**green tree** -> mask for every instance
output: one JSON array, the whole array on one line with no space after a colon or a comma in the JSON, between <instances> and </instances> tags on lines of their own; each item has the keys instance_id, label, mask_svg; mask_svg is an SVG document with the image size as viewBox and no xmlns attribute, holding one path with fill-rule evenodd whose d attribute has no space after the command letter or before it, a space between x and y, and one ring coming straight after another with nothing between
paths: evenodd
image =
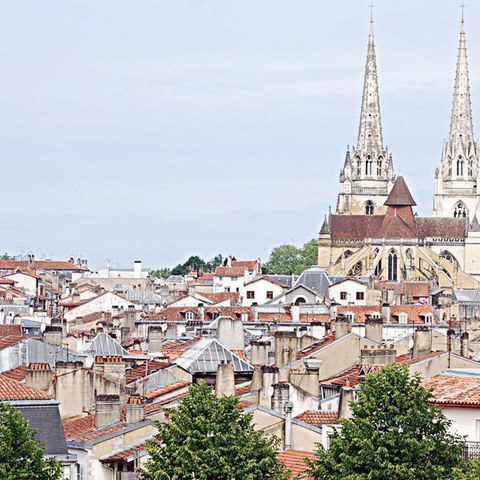
<instances>
[{"instance_id":1,"label":"green tree","mask_svg":"<svg viewBox=\"0 0 480 480\"><path fill-rule=\"evenodd\" d=\"M160 269L152 270L149 272L150 276L152 276L158 278L168 278L171 274L171 269L167 268L162 268Z\"/></svg>"},{"instance_id":2,"label":"green tree","mask_svg":"<svg viewBox=\"0 0 480 480\"><path fill-rule=\"evenodd\" d=\"M12 405L4 402L0 402L0 480L29 480L33 479L38 480L56 480L60 478L61 472L60 464L54 459L44 459L44 450L34 437L35 431L28 426L20 412L16 411Z\"/></svg>"},{"instance_id":3,"label":"green tree","mask_svg":"<svg viewBox=\"0 0 480 480\"><path fill-rule=\"evenodd\" d=\"M452 477L453 480L478 480L480 477L480 460L472 460L460 463L458 467L454 469L454 474Z\"/></svg>"},{"instance_id":4,"label":"green tree","mask_svg":"<svg viewBox=\"0 0 480 480\"><path fill-rule=\"evenodd\" d=\"M190 387L189 395L182 400L177 409L171 411L169 423L156 423L159 431L156 436L157 442L151 442L148 448L150 458L142 475L142 480L261 480L265 479L278 480L287 480L289 477L283 465L277 462L277 441L264 436L263 432L254 430L251 414L242 414L237 397L217 397L210 386L203 382Z\"/></svg>"},{"instance_id":5,"label":"green tree","mask_svg":"<svg viewBox=\"0 0 480 480\"><path fill-rule=\"evenodd\" d=\"M358 402L351 404L353 419L340 420L341 429L332 436L329 450L318 449L316 461L310 462L311 476L316 480L324 479L335 480L437 480L454 478L454 468L460 463L463 450L463 442L461 438L448 432L450 422L445 418L440 409L428 402L434 395L421 385L421 377L417 374L410 376L407 365L397 365L383 369L378 372L367 376L365 384L358 393Z\"/></svg>"},{"instance_id":6,"label":"green tree","mask_svg":"<svg viewBox=\"0 0 480 480\"><path fill-rule=\"evenodd\" d=\"M13 260L16 258L13 256L11 256L7 253L2 254L4 255L0 255L0 260Z\"/></svg>"},{"instance_id":7,"label":"green tree","mask_svg":"<svg viewBox=\"0 0 480 480\"><path fill-rule=\"evenodd\" d=\"M317 241L313 239L305 243L301 249L291 244L284 244L273 249L267 262L264 264L263 269L265 273L290 275L295 274L299 275L306 269L317 263Z\"/></svg>"}]
</instances>

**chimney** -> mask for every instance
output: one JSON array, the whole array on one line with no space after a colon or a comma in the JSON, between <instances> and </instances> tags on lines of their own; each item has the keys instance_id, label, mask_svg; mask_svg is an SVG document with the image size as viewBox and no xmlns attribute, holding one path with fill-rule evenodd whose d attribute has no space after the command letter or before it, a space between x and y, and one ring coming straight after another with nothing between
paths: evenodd
<instances>
[{"instance_id":1,"label":"chimney","mask_svg":"<svg viewBox=\"0 0 480 480\"><path fill-rule=\"evenodd\" d=\"M241 320L234 319L227 316L221 316L217 318L217 340L229 350L244 350L245 345L243 324Z\"/></svg>"},{"instance_id":2,"label":"chimney","mask_svg":"<svg viewBox=\"0 0 480 480\"><path fill-rule=\"evenodd\" d=\"M335 326L335 336L336 340L350 333L351 333L352 327L352 323L350 319L344 315L338 314L334 322Z\"/></svg>"},{"instance_id":3,"label":"chimney","mask_svg":"<svg viewBox=\"0 0 480 480\"><path fill-rule=\"evenodd\" d=\"M268 354L271 349L271 342L268 340L255 340L251 342L251 364L256 365L268 365Z\"/></svg>"},{"instance_id":4,"label":"chimney","mask_svg":"<svg viewBox=\"0 0 480 480\"><path fill-rule=\"evenodd\" d=\"M262 378L262 387L259 392L259 404L270 409L272 405L273 385L278 383L279 373L279 369L275 367L267 366L261 366Z\"/></svg>"},{"instance_id":5,"label":"chimney","mask_svg":"<svg viewBox=\"0 0 480 480\"><path fill-rule=\"evenodd\" d=\"M104 357L100 355L97 355L94 360L94 362L93 369L95 374L98 374L103 375L104 371L104 367L105 365L104 361Z\"/></svg>"},{"instance_id":6,"label":"chimney","mask_svg":"<svg viewBox=\"0 0 480 480\"><path fill-rule=\"evenodd\" d=\"M106 357L104 365L104 371L103 373L106 378L120 384L125 384L126 380L125 369L125 364L122 356L112 356L114 355Z\"/></svg>"},{"instance_id":7,"label":"chimney","mask_svg":"<svg viewBox=\"0 0 480 480\"><path fill-rule=\"evenodd\" d=\"M135 322L137 318L136 315L135 307L133 305L129 305L127 311L124 312L124 327L128 327L132 334L135 330Z\"/></svg>"},{"instance_id":8,"label":"chimney","mask_svg":"<svg viewBox=\"0 0 480 480\"><path fill-rule=\"evenodd\" d=\"M396 358L396 351L392 348L380 347L376 348L372 346L371 349L365 346L361 350L361 356L360 361L361 365L388 365L394 362Z\"/></svg>"},{"instance_id":9,"label":"chimney","mask_svg":"<svg viewBox=\"0 0 480 480\"><path fill-rule=\"evenodd\" d=\"M137 395L133 395L128 398L126 406L126 423L131 424L143 421L145 418L145 409L143 401L141 397Z\"/></svg>"},{"instance_id":10,"label":"chimney","mask_svg":"<svg viewBox=\"0 0 480 480\"><path fill-rule=\"evenodd\" d=\"M26 386L46 392L52 396L53 390L53 373L48 363L30 363L26 370L26 378L25 382Z\"/></svg>"},{"instance_id":11,"label":"chimney","mask_svg":"<svg viewBox=\"0 0 480 480\"><path fill-rule=\"evenodd\" d=\"M455 331L452 329L448 329L447 334L447 351L452 352L456 351L455 350Z\"/></svg>"},{"instance_id":12,"label":"chimney","mask_svg":"<svg viewBox=\"0 0 480 480\"><path fill-rule=\"evenodd\" d=\"M306 367L306 369L303 380L300 385L301 388L308 393L311 397L315 398L319 398L320 367L323 362L324 361L312 358L310 359L304 359L304 363Z\"/></svg>"},{"instance_id":13,"label":"chimney","mask_svg":"<svg viewBox=\"0 0 480 480\"><path fill-rule=\"evenodd\" d=\"M460 350L461 356L465 358L469 358L469 336L468 332L464 331L462 333L460 337L460 342L461 346Z\"/></svg>"},{"instance_id":14,"label":"chimney","mask_svg":"<svg viewBox=\"0 0 480 480\"><path fill-rule=\"evenodd\" d=\"M347 381L345 385L341 388L340 393L339 408L338 415L339 419L344 418L342 419L347 419L352 418L353 415L349 404L355 400L354 395L354 389L351 387L349 382Z\"/></svg>"},{"instance_id":15,"label":"chimney","mask_svg":"<svg viewBox=\"0 0 480 480\"><path fill-rule=\"evenodd\" d=\"M217 371L215 386L215 392L218 397L227 396L235 396L235 387L234 368L232 363L228 362L222 362L218 364Z\"/></svg>"},{"instance_id":16,"label":"chimney","mask_svg":"<svg viewBox=\"0 0 480 480\"><path fill-rule=\"evenodd\" d=\"M269 351L271 352L268 352L267 363L268 366L273 366L275 363L275 353L273 351Z\"/></svg>"},{"instance_id":17,"label":"chimney","mask_svg":"<svg viewBox=\"0 0 480 480\"><path fill-rule=\"evenodd\" d=\"M275 334L275 363L276 367L280 368L296 360L296 357L298 349L298 340L296 332L284 331L276 331Z\"/></svg>"},{"instance_id":18,"label":"chimney","mask_svg":"<svg viewBox=\"0 0 480 480\"><path fill-rule=\"evenodd\" d=\"M257 302L253 302L250 308L251 308L252 316L254 321L257 322L258 320L258 304Z\"/></svg>"},{"instance_id":19,"label":"chimney","mask_svg":"<svg viewBox=\"0 0 480 480\"><path fill-rule=\"evenodd\" d=\"M130 335L130 329L127 327L121 327L120 330L120 334L121 342L122 344L126 342L129 339Z\"/></svg>"},{"instance_id":20,"label":"chimney","mask_svg":"<svg viewBox=\"0 0 480 480\"><path fill-rule=\"evenodd\" d=\"M365 321L365 337L369 340L382 345L383 337L383 321L381 317L375 317L368 315Z\"/></svg>"},{"instance_id":21,"label":"chimney","mask_svg":"<svg viewBox=\"0 0 480 480\"><path fill-rule=\"evenodd\" d=\"M285 405L289 400L289 383L278 383L273 385L273 393L271 401L271 409L283 415L285 409Z\"/></svg>"},{"instance_id":22,"label":"chimney","mask_svg":"<svg viewBox=\"0 0 480 480\"><path fill-rule=\"evenodd\" d=\"M119 306L117 305L112 305L111 310L112 308L112 317L114 317L118 315L119 313Z\"/></svg>"},{"instance_id":23,"label":"chimney","mask_svg":"<svg viewBox=\"0 0 480 480\"><path fill-rule=\"evenodd\" d=\"M119 395L111 394L101 394L96 396L95 413L95 427L98 428L115 423L120 422L121 419L120 414L120 400Z\"/></svg>"},{"instance_id":24,"label":"chimney","mask_svg":"<svg viewBox=\"0 0 480 480\"><path fill-rule=\"evenodd\" d=\"M198 306L198 316L200 321L204 321L205 317L205 310L204 305L203 303L199 303Z\"/></svg>"},{"instance_id":25,"label":"chimney","mask_svg":"<svg viewBox=\"0 0 480 480\"><path fill-rule=\"evenodd\" d=\"M412 352L412 357L415 358L431 353L432 343L432 334L431 329L427 326L420 326L415 329L414 335L414 340Z\"/></svg>"},{"instance_id":26,"label":"chimney","mask_svg":"<svg viewBox=\"0 0 480 480\"><path fill-rule=\"evenodd\" d=\"M259 365L254 365L254 369L252 377L251 386L251 391L259 391L262 387L262 380L263 382L261 366Z\"/></svg>"},{"instance_id":27,"label":"chimney","mask_svg":"<svg viewBox=\"0 0 480 480\"><path fill-rule=\"evenodd\" d=\"M391 311L390 304L386 302L382 304L382 315L385 319L386 324L391 322Z\"/></svg>"},{"instance_id":28,"label":"chimney","mask_svg":"<svg viewBox=\"0 0 480 480\"><path fill-rule=\"evenodd\" d=\"M80 294L78 293L73 293L72 296L72 302L75 303L79 303L80 301Z\"/></svg>"},{"instance_id":29,"label":"chimney","mask_svg":"<svg viewBox=\"0 0 480 480\"><path fill-rule=\"evenodd\" d=\"M142 263L140 260L136 260L134 261L133 272L133 278L138 279L140 279L142 276Z\"/></svg>"},{"instance_id":30,"label":"chimney","mask_svg":"<svg viewBox=\"0 0 480 480\"><path fill-rule=\"evenodd\" d=\"M162 352L163 348L163 333L162 326L158 325L152 325L148 327L148 338L149 352Z\"/></svg>"},{"instance_id":31,"label":"chimney","mask_svg":"<svg viewBox=\"0 0 480 480\"><path fill-rule=\"evenodd\" d=\"M292 445L292 414L294 405L292 401L287 401L284 406L285 420L285 430L284 435L285 439L284 444L284 449L287 450L291 449Z\"/></svg>"},{"instance_id":32,"label":"chimney","mask_svg":"<svg viewBox=\"0 0 480 480\"><path fill-rule=\"evenodd\" d=\"M62 345L62 327L60 326L47 326L43 335L43 341L50 344L57 345Z\"/></svg>"}]
</instances>

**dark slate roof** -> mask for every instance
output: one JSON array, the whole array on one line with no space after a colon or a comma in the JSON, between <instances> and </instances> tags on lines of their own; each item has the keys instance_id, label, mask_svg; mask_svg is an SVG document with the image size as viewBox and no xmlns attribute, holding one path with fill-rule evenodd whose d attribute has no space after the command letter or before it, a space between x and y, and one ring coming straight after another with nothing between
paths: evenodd
<instances>
[{"instance_id":1,"label":"dark slate roof","mask_svg":"<svg viewBox=\"0 0 480 480\"><path fill-rule=\"evenodd\" d=\"M328 220L326 215L320 231L320 234L329 234L330 232L330 225L329 220Z\"/></svg>"},{"instance_id":2,"label":"dark slate roof","mask_svg":"<svg viewBox=\"0 0 480 480\"><path fill-rule=\"evenodd\" d=\"M45 445L45 455L68 455L68 452L63 429L58 407L58 402L52 401L20 401L18 402L12 402L16 410L20 411L23 415L25 419L29 421L30 427L36 430L36 439Z\"/></svg>"},{"instance_id":3,"label":"dark slate roof","mask_svg":"<svg viewBox=\"0 0 480 480\"><path fill-rule=\"evenodd\" d=\"M295 283L294 287L302 285L312 289L324 295L328 295L328 290L331 282L325 270L318 266L315 265L310 268L304 271L300 276Z\"/></svg>"},{"instance_id":4,"label":"dark slate roof","mask_svg":"<svg viewBox=\"0 0 480 480\"><path fill-rule=\"evenodd\" d=\"M399 176L396 180L392 189L384 205L389 206L415 206L416 204L409 190L403 177Z\"/></svg>"},{"instance_id":5,"label":"dark slate roof","mask_svg":"<svg viewBox=\"0 0 480 480\"><path fill-rule=\"evenodd\" d=\"M474 232L480 232L480 224L477 218L476 214L475 214L469 226L469 231Z\"/></svg>"}]
</instances>

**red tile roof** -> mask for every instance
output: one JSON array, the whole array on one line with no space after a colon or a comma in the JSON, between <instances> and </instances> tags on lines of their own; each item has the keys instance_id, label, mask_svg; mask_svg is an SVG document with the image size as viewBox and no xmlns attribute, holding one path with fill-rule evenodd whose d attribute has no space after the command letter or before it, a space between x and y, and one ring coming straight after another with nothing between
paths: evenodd
<instances>
[{"instance_id":1,"label":"red tile roof","mask_svg":"<svg viewBox=\"0 0 480 480\"><path fill-rule=\"evenodd\" d=\"M395 294L402 295L409 295L413 297L428 297L430 293L430 285L428 282L414 281L404 281L396 282L380 281L376 281L375 284L375 289L382 290L392 290Z\"/></svg>"},{"instance_id":2,"label":"red tile roof","mask_svg":"<svg viewBox=\"0 0 480 480\"><path fill-rule=\"evenodd\" d=\"M144 397L149 400L157 398L180 389L184 388L190 384L190 382L184 381L178 381L169 385L156 389L145 394Z\"/></svg>"},{"instance_id":3,"label":"red tile roof","mask_svg":"<svg viewBox=\"0 0 480 480\"><path fill-rule=\"evenodd\" d=\"M242 267L217 267L214 275L220 277L228 276L229 277L243 277L245 272L246 268Z\"/></svg>"},{"instance_id":4,"label":"red tile roof","mask_svg":"<svg viewBox=\"0 0 480 480\"><path fill-rule=\"evenodd\" d=\"M17 268L25 268L29 267L41 269L46 270L53 270L57 271L61 270L72 271L81 271L85 270L81 267L72 263L65 261L35 261L31 263L27 261L5 260L0 260L0 270L13 270Z\"/></svg>"},{"instance_id":5,"label":"red tile roof","mask_svg":"<svg viewBox=\"0 0 480 480\"><path fill-rule=\"evenodd\" d=\"M409 316L407 320L408 324L418 324L425 323L425 316L429 314L433 315L435 320L438 320L432 307L428 305L418 304L412 305L393 305L390 307L391 317L391 323L398 323L398 318L401 313L405 313ZM372 306L350 305L346 306L340 305L337 308L337 314L345 314L349 312L354 313L354 323L364 323L367 316L376 313L382 314L382 306Z\"/></svg>"},{"instance_id":6,"label":"red tile roof","mask_svg":"<svg viewBox=\"0 0 480 480\"><path fill-rule=\"evenodd\" d=\"M97 429L95 426L95 414L90 415L73 420L65 422L63 424L66 440L73 440L77 442L87 442L98 439L106 435L122 430L126 426L126 422L121 422Z\"/></svg>"},{"instance_id":7,"label":"red tile roof","mask_svg":"<svg viewBox=\"0 0 480 480\"><path fill-rule=\"evenodd\" d=\"M396 180L388 197L384 204L388 206L415 206L416 204L413 198L403 177L404 176L399 176Z\"/></svg>"},{"instance_id":8,"label":"red tile roof","mask_svg":"<svg viewBox=\"0 0 480 480\"><path fill-rule=\"evenodd\" d=\"M137 366L130 369L126 374L126 383L129 384L133 382L150 374L163 369L169 366L170 362L162 362L155 360L151 360L141 365ZM132 353L131 349L129 352Z\"/></svg>"},{"instance_id":9,"label":"red tile roof","mask_svg":"<svg viewBox=\"0 0 480 480\"><path fill-rule=\"evenodd\" d=\"M235 305L238 303L240 296L240 292L219 292L217 293L201 293L200 296L204 297L213 302L213 304L220 303L230 299L231 305Z\"/></svg>"},{"instance_id":10,"label":"red tile roof","mask_svg":"<svg viewBox=\"0 0 480 480\"><path fill-rule=\"evenodd\" d=\"M244 269L253 270L254 270L256 263L256 261L255 260L249 261L242 261L232 260L231 264L233 268L234 267L240 267Z\"/></svg>"},{"instance_id":11,"label":"red tile roof","mask_svg":"<svg viewBox=\"0 0 480 480\"><path fill-rule=\"evenodd\" d=\"M324 348L329 345L335 341L335 334L330 334L325 336L320 340L309 345L301 350L297 354L297 360L305 357Z\"/></svg>"},{"instance_id":12,"label":"red tile roof","mask_svg":"<svg viewBox=\"0 0 480 480\"><path fill-rule=\"evenodd\" d=\"M284 464L287 469L291 470L291 476L292 480L296 479L301 480L312 480L306 473L308 468L305 462L305 459L313 460L315 456L313 452L294 450L287 450L277 455L278 460Z\"/></svg>"},{"instance_id":13,"label":"red tile roof","mask_svg":"<svg viewBox=\"0 0 480 480\"><path fill-rule=\"evenodd\" d=\"M134 446L116 453L106 458L101 458L100 461L102 463L106 463L111 464L121 462L127 463L138 457L141 454L146 454L147 443L145 441L144 443Z\"/></svg>"},{"instance_id":14,"label":"red tile roof","mask_svg":"<svg viewBox=\"0 0 480 480\"><path fill-rule=\"evenodd\" d=\"M19 382L21 382L25 380L26 376L26 372L27 368L24 366L20 366L2 373L0 375L8 379L15 380Z\"/></svg>"},{"instance_id":15,"label":"red tile roof","mask_svg":"<svg viewBox=\"0 0 480 480\"><path fill-rule=\"evenodd\" d=\"M320 427L323 425L333 424L337 422L338 418L338 413L333 411L306 411L294 418L300 421L307 423L316 427Z\"/></svg>"},{"instance_id":16,"label":"red tile roof","mask_svg":"<svg viewBox=\"0 0 480 480\"><path fill-rule=\"evenodd\" d=\"M1 337L0 340L0 351L3 350L20 342L25 338L19 335L6 335L8 336Z\"/></svg>"},{"instance_id":17,"label":"red tile roof","mask_svg":"<svg viewBox=\"0 0 480 480\"><path fill-rule=\"evenodd\" d=\"M0 376L0 400L6 401L11 400L40 400L51 399L51 397L44 392L39 390L28 387L20 383L15 380L8 379L3 376Z\"/></svg>"},{"instance_id":18,"label":"red tile roof","mask_svg":"<svg viewBox=\"0 0 480 480\"><path fill-rule=\"evenodd\" d=\"M443 406L480 408L480 377L474 376L471 377L458 375L440 374L424 381L423 384L426 388L432 388L435 399L431 402Z\"/></svg>"},{"instance_id":19,"label":"red tile roof","mask_svg":"<svg viewBox=\"0 0 480 480\"><path fill-rule=\"evenodd\" d=\"M17 336L21 336L21 325L17 324L6 325L2 324L0 326L0 337L4 337L10 335Z\"/></svg>"}]
</instances>

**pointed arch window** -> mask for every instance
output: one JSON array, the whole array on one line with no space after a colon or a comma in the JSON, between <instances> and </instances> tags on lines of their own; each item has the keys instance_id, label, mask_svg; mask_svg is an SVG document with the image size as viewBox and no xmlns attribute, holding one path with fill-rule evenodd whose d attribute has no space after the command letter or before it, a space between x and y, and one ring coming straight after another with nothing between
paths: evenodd
<instances>
[{"instance_id":1,"label":"pointed arch window","mask_svg":"<svg viewBox=\"0 0 480 480\"><path fill-rule=\"evenodd\" d=\"M373 215L374 213L374 203L370 200L368 200L365 204L365 211L366 215Z\"/></svg>"},{"instance_id":2,"label":"pointed arch window","mask_svg":"<svg viewBox=\"0 0 480 480\"><path fill-rule=\"evenodd\" d=\"M396 252L393 248L389 253L388 258L388 280L391 281L397 281L398 279L398 257Z\"/></svg>"},{"instance_id":3,"label":"pointed arch window","mask_svg":"<svg viewBox=\"0 0 480 480\"><path fill-rule=\"evenodd\" d=\"M451 263L456 266L459 267L459 263L458 261L452 253L446 250L444 250L440 253L440 257L443 258Z\"/></svg>"},{"instance_id":4,"label":"pointed arch window","mask_svg":"<svg viewBox=\"0 0 480 480\"><path fill-rule=\"evenodd\" d=\"M457 176L463 176L464 174L464 161L462 157L460 156L457 161Z\"/></svg>"},{"instance_id":5,"label":"pointed arch window","mask_svg":"<svg viewBox=\"0 0 480 480\"><path fill-rule=\"evenodd\" d=\"M349 276L360 276L362 273L363 268L362 263L363 262L357 262L354 266L350 271L348 275Z\"/></svg>"},{"instance_id":6,"label":"pointed arch window","mask_svg":"<svg viewBox=\"0 0 480 480\"><path fill-rule=\"evenodd\" d=\"M355 157L356 163L356 173L358 177L361 176L361 161L359 156Z\"/></svg>"},{"instance_id":7,"label":"pointed arch window","mask_svg":"<svg viewBox=\"0 0 480 480\"><path fill-rule=\"evenodd\" d=\"M464 218L468 216L468 211L464 203L460 201L455 205L454 210L454 217L457 218Z\"/></svg>"},{"instance_id":8,"label":"pointed arch window","mask_svg":"<svg viewBox=\"0 0 480 480\"><path fill-rule=\"evenodd\" d=\"M382 157L379 157L377 161L377 176L382 176Z\"/></svg>"},{"instance_id":9,"label":"pointed arch window","mask_svg":"<svg viewBox=\"0 0 480 480\"><path fill-rule=\"evenodd\" d=\"M406 265L409 270L413 270L415 265L414 262L414 256L413 252L409 247L406 252L406 261L407 265Z\"/></svg>"}]
</instances>

